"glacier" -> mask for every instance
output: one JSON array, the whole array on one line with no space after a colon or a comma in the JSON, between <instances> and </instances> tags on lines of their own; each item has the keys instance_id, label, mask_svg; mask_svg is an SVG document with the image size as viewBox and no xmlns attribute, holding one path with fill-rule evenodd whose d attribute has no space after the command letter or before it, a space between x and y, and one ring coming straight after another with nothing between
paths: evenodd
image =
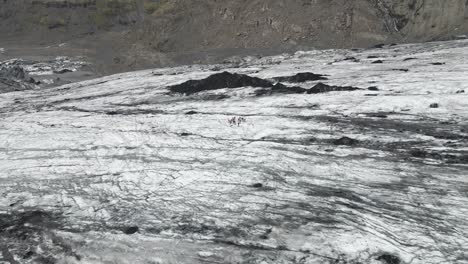
<instances>
[{"instance_id":1,"label":"glacier","mask_svg":"<svg viewBox=\"0 0 468 264\"><path fill-rule=\"evenodd\" d=\"M123 73L57 87L0 93L0 263L384 263L468 263L468 95L468 40L385 46L381 49L320 50L266 57L247 57L215 65L192 65ZM258 95L259 87L222 88L185 95L171 92L168 87L191 80L199 80L224 71L273 81L277 77L309 72L326 76L327 80L283 84L308 89L320 82L330 85L359 87L363 89L313 94L298 93Z\"/></svg>"}]
</instances>

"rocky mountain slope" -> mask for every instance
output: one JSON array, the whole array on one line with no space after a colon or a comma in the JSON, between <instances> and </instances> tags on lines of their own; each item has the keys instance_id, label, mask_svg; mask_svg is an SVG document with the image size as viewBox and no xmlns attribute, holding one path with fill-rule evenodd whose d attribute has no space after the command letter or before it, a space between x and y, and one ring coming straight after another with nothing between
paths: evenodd
<instances>
[{"instance_id":1,"label":"rocky mountain slope","mask_svg":"<svg viewBox=\"0 0 468 264\"><path fill-rule=\"evenodd\" d=\"M424 41L451 37L465 33L468 29L466 0L406 0L402 1L384 0L267 0L223 0L219 1L205 0L2 0L0 7L0 46L13 56L17 47L25 47L19 53L23 54L39 52L27 50L33 47L49 47L48 52L67 52L66 56L87 55L105 73L152 66L199 62L215 62L230 55L241 54L265 54L314 48L342 48L370 46L379 43ZM69 43L68 49L53 46L60 43Z\"/></svg>"},{"instance_id":2,"label":"rocky mountain slope","mask_svg":"<svg viewBox=\"0 0 468 264\"><path fill-rule=\"evenodd\" d=\"M359 264L464 264L468 262L468 195L468 75L468 40L390 46L374 49L312 51L257 59L251 57L225 64L184 66L126 73L53 88L0 93L0 263L156 263Z\"/></svg>"}]
</instances>

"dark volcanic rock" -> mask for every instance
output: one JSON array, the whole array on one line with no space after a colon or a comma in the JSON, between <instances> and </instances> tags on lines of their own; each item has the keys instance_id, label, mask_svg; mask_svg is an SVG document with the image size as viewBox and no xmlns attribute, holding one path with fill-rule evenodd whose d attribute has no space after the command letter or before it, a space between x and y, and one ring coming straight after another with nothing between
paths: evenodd
<instances>
[{"instance_id":1,"label":"dark volcanic rock","mask_svg":"<svg viewBox=\"0 0 468 264\"><path fill-rule=\"evenodd\" d=\"M274 86L270 81L255 77L251 77L247 75L225 72L214 74L204 79L200 80L190 80L185 82L181 84L170 86L169 88L171 92L184 94L189 95L200 92L204 91L221 89L226 88L237 88L250 86L253 87L260 87L265 88Z\"/></svg>"},{"instance_id":2,"label":"dark volcanic rock","mask_svg":"<svg viewBox=\"0 0 468 264\"><path fill-rule=\"evenodd\" d=\"M360 88L349 86L331 86L326 84L320 83L316 84L313 88L308 89L296 86L288 86L278 83L270 88L261 89L256 91L255 94L258 96L265 95L269 95L277 93L284 94L305 94L303 93L311 94L315 94L331 92L336 91L348 91L363 90Z\"/></svg>"},{"instance_id":3,"label":"dark volcanic rock","mask_svg":"<svg viewBox=\"0 0 468 264\"><path fill-rule=\"evenodd\" d=\"M326 80L328 79L324 75L311 73L312 72L306 72L302 73L299 73L295 75L291 76L276 77L272 79L281 82L283 82L300 83L309 81Z\"/></svg>"},{"instance_id":4,"label":"dark volcanic rock","mask_svg":"<svg viewBox=\"0 0 468 264\"><path fill-rule=\"evenodd\" d=\"M347 137L342 137L342 138L334 140L333 143L335 145L341 145L352 146L358 144L359 142L358 140Z\"/></svg>"},{"instance_id":5,"label":"dark volcanic rock","mask_svg":"<svg viewBox=\"0 0 468 264\"><path fill-rule=\"evenodd\" d=\"M420 149L413 149L409 151L409 153L412 157L421 158L425 158L430 154L425 151Z\"/></svg>"},{"instance_id":6,"label":"dark volcanic rock","mask_svg":"<svg viewBox=\"0 0 468 264\"><path fill-rule=\"evenodd\" d=\"M56 74L62 74L70 72L74 72L72 70L68 69L63 69L54 71L52 71Z\"/></svg>"},{"instance_id":7,"label":"dark volcanic rock","mask_svg":"<svg viewBox=\"0 0 468 264\"><path fill-rule=\"evenodd\" d=\"M451 163L468 164L468 154L464 154L466 155L456 156L455 156L450 159L449 158L447 162L450 163Z\"/></svg>"},{"instance_id":8,"label":"dark volcanic rock","mask_svg":"<svg viewBox=\"0 0 468 264\"><path fill-rule=\"evenodd\" d=\"M330 92L335 91L350 91L361 90L360 88L349 86L331 86L326 84L320 83L319 83L307 91L308 94L313 94Z\"/></svg>"},{"instance_id":9,"label":"dark volcanic rock","mask_svg":"<svg viewBox=\"0 0 468 264\"><path fill-rule=\"evenodd\" d=\"M278 83L271 87L272 88L267 88L256 90L255 93L256 96L270 95L275 94L303 94L307 92L308 90L304 88L296 86L287 86L283 84L279 83Z\"/></svg>"},{"instance_id":10,"label":"dark volcanic rock","mask_svg":"<svg viewBox=\"0 0 468 264\"><path fill-rule=\"evenodd\" d=\"M400 264L401 262L400 258L396 256L389 254L383 254L378 257L377 256L377 260L381 261L386 264Z\"/></svg>"},{"instance_id":11,"label":"dark volcanic rock","mask_svg":"<svg viewBox=\"0 0 468 264\"><path fill-rule=\"evenodd\" d=\"M360 60L354 57L347 57L343 60L345 61L358 62L360 62Z\"/></svg>"},{"instance_id":12,"label":"dark volcanic rock","mask_svg":"<svg viewBox=\"0 0 468 264\"><path fill-rule=\"evenodd\" d=\"M272 89L266 88L264 89L259 89L255 91L255 95L257 96L270 95L273 93Z\"/></svg>"},{"instance_id":13,"label":"dark volcanic rock","mask_svg":"<svg viewBox=\"0 0 468 264\"><path fill-rule=\"evenodd\" d=\"M230 96L223 94L207 94L209 95L204 95L199 97L200 100L208 100L206 101L213 100L221 100L225 99L230 98Z\"/></svg>"},{"instance_id":14,"label":"dark volcanic rock","mask_svg":"<svg viewBox=\"0 0 468 264\"><path fill-rule=\"evenodd\" d=\"M20 214L20 217L19 222L24 223L29 223L29 224L42 226L46 225L50 225L53 218L53 216L49 213L41 211L32 211L30 212L25 212Z\"/></svg>"},{"instance_id":15,"label":"dark volcanic rock","mask_svg":"<svg viewBox=\"0 0 468 264\"><path fill-rule=\"evenodd\" d=\"M30 211L14 211L7 213L0 213L0 260L7 260L7 263L25 263L21 261L14 261L12 260L28 259L27 263L56 263L56 261L48 262L41 261L56 253L61 252L71 256L75 255L70 246L63 243L60 239L56 239L52 234L52 230L60 229L63 225L62 218L59 213L53 212L49 212L38 210ZM52 243L43 243L45 240L49 241L52 237ZM33 249L40 247L42 251L33 251Z\"/></svg>"},{"instance_id":16,"label":"dark volcanic rock","mask_svg":"<svg viewBox=\"0 0 468 264\"><path fill-rule=\"evenodd\" d=\"M21 80L25 80L27 75L23 68L19 66L15 66L11 67L4 67L0 68L0 78L9 78Z\"/></svg>"},{"instance_id":17,"label":"dark volcanic rock","mask_svg":"<svg viewBox=\"0 0 468 264\"><path fill-rule=\"evenodd\" d=\"M22 67L16 65L11 67L0 67L0 92L20 91L23 90L33 89L35 85L35 80L29 77Z\"/></svg>"},{"instance_id":18,"label":"dark volcanic rock","mask_svg":"<svg viewBox=\"0 0 468 264\"><path fill-rule=\"evenodd\" d=\"M387 115L383 113L371 113L366 115L370 117L381 118L388 118L388 115Z\"/></svg>"},{"instance_id":19,"label":"dark volcanic rock","mask_svg":"<svg viewBox=\"0 0 468 264\"><path fill-rule=\"evenodd\" d=\"M211 75L207 78L200 80L190 80L180 84L168 87L171 92L191 95L200 92L227 88L256 87L264 88L255 91L256 96L279 94L304 94L302 93L312 94L323 93L335 91L348 91L363 90L360 88L349 86L331 86L326 84L320 83L309 89L297 86L287 86L281 83L274 84L267 80L255 77L251 77L247 75L225 72ZM294 82L298 82L320 78L324 78L323 75L317 75L310 73L303 75L298 74L290 77L277 77L286 80L294 80ZM216 97L215 99L224 99Z\"/></svg>"},{"instance_id":20,"label":"dark volcanic rock","mask_svg":"<svg viewBox=\"0 0 468 264\"><path fill-rule=\"evenodd\" d=\"M130 226L132 227L127 227L123 229L123 231L124 233L129 235L134 234L139 231L139 227L135 226Z\"/></svg>"},{"instance_id":21,"label":"dark volcanic rock","mask_svg":"<svg viewBox=\"0 0 468 264\"><path fill-rule=\"evenodd\" d=\"M382 43L381 44L377 44L372 47L374 48L382 48L386 45Z\"/></svg>"},{"instance_id":22,"label":"dark volcanic rock","mask_svg":"<svg viewBox=\"0 0 468 264\"><path fill-rule=\"evenodd\" d=\"M428 152L428 151L421 149L420 149L414 148L416 149L411 149L408 153L411 157L415 158L424 159L430 159L435 160L442 161L448 164L467 164L468 162L468 154L461 154L445 153L437 151Z\"/></svg>"},{"instance_id":23,"label":"dark volcanic rock","mask_svg":"<svg viewBox=\"0 0 468 264\"><path fill-rule=\"evenodd\" d=\"M37 210L35 211L27 211L8 215L6 214L0 214L0 234L5 228L10 228L10 232L12 228L16 230L21 230L27 227L23 225L28 224L28 228L49 228L57 226L55 222L57 216L47 212Z\"/></svg>"},{"instance_id":24,"label":"dark volcanic rock","mask_svg":"<svg viewBox=\"0 0 468 264\"><path fill-rule=\"evenodd\" d=\"M34 254L34 252L33 251L30 251L26 252L26 253L23 257L23 259L27 259L31 258Z\"/></svg>"},{"instance_id":25,"label":"dark volcanic rock","mask_svg":"<svg viewBox=\"0 0 468 264\"><path fill-rule=\"evenodd\" d=\"M298 93L306 93L308 90L304 88L296 86L287 86L283 84L279 83L276 83L271 89L272 92L275 93L291 94Z\"/></svg>"}]
</instances>

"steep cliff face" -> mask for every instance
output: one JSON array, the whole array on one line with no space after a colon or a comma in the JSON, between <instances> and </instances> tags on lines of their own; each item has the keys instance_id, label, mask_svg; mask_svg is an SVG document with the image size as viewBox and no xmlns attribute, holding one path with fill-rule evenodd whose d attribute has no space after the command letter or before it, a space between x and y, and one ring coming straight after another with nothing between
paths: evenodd
<instances>
[{"instance_id":1,"label":"steep cliff face","mask_svg":"<svg viewBox=\"0 0 468 264\"><path fill-rule=\"evenodd\" d=\"M398 1L386 0L384 1L378 1L381 7L387 7L390 12L390 17L394 18L393 30L400 32L404 38L414 41L432 39L436 39L447 35L456 32L460 33L466 30L468 9L468 1L464 0L452 0L448 1L432 0L410 0Z\"/></svg>"},{"instance_id":2,"label":"steep cliff face","mask_svg":"<svg viewBox=\"0 0 468 264\"><path fill-rule=\"evenodd\" d=\"M207 59L206 51L214 51L218 57L235 54L242 50L254 50L261 53L274 53L311 48L332 48L365 47L380 43L423 41L446 38L468 32L468 10L466 0L404 0L400 1L386 0L239 0L101 0L0 0L0 46L9 41L15 46L19 41L33 45L67 42L72 46L87 50L86 55L113 67L118 71L128 69L131 64L132 69L174 63L187 63Z\"/></svg>"},{"instance_id":3,"label":"steep cliff face","mask_svg":"<svg viewBox=\"0 0 468 264\"><path fill-rule=\"evenodd\" d=\"M241 48L250 47L284 46L284 43L295 45L300 44L314 44L332 46L353 45L357 41L380 40L384 34L381 23L376 23L379 18L371 3L365 0L354 1L338 0L298 0L294 1L278 0L265 1L261 0L216 1L196 0L191 1L179 0L2 0L0 7L1 32L5 35L35 35L49 40L86 33L99 33L103 31L129 29L143 33L141 37L155 45L163 51L209 47Z\"/></svg>"},{"instance_id":4,"label":"steep cliff face","mask_svg":"<svg viewBox=\"0 0 468 264\"><path fill-rule=\"evenodd\" d=\"M44 33L49 31L47 38L66 35L95 32L101 30L129 28L134 25L143 30L147 39L173 43L174 46L193 48L189 41L199 46L224 47L257 47L277 45L283 42L335 46L345 46L358 45L363 43L400 37L414 41L432 39L450 34L453 30L462 28L467 24L468 10L466 0L441 1L437 0L358 0L354 1L338 0L270 0L207 1L195 0L191 1L179 0L2 0L0 7L0 32L5 35ZM183 43L179 43L181 35L191 37Z\"/></svg>"}]
</instances>

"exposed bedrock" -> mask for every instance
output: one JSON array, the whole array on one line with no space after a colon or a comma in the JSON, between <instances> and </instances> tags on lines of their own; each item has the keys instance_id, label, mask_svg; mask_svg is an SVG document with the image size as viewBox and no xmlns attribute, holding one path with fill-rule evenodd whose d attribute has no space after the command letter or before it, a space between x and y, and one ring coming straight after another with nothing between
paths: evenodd
<instances>
[{"instance_id":1,"label":"exposed bedrock","mask_svg":"<svg viewBox=\"0 0 468 264\"><path fill-rule=\"evenodd\" d=\"M314 94L338 91L350 91L361 90L360 88L348 86L339 86L329 85L322 83L318 83L309 89L297 86L288 86L281 83L274 83L268 80L237 73L221 72L223 73L216 73L204 79L198 80L191 80L175 85L169 87L169 90L174 93L178 93L187 95L191 95L199 92L216 90L226 88L240 88L244 87L263 88L255 91L255 95L262 95L278 93L287 94L301 94L305 93L310 94ZM315 74L308 72L299 73L292 76L276 77L272 79L277 80L281 80L291 82L301 82L321 80L325 80L326 78L319 74Z\"/></svg>"},{"instance_id":2,"label":"exposed bedrock","mask_svg":"<svg viewBox=\"0 0 468 264\"><path fill-rule=\"evenodd\" d=\"M415 42L460 37L468 32L468 13L465 0L407 0L401 1L379 0L296 0L292 1L274 0L207 1L203 0L102 0L98 1L64 0L2 0L0 7L0 49L4 43L15 46L20 42L24 46L69 43L69 52L76 52L89 57L96 63L97 71L111 73L151 67L198 62L214 63L233 55L258 54L270 54L315 48L369 47L379 43Z\"/></svg>"},{"instance_id":3,"label":"exposed bedrock","mask_svg":"<svg viewBox=\"0 0 468 264\"><path fill-rule=\"evenodd\" d=\"M0 65L0 93L4 92L24 90L33 89L35 86L35 80L28 75L22 67L18 66L4 66Z\"/></svg>"}]
</instances>

